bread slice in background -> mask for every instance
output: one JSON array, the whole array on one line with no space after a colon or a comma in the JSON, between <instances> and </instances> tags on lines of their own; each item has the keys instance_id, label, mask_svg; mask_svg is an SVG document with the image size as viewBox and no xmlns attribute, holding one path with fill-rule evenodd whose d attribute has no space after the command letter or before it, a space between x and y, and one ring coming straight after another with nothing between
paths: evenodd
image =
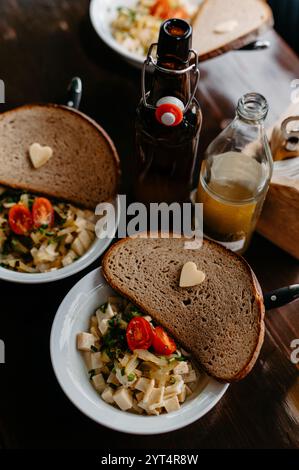
<instances>
[{"instance_id":1,"label":"bread slice in background","mask_svg":"<svg viewBox=\"0 0 299 470\"><path fill-rule=\"evenodd\" d=\"M198 250L184 250L184 239L170 239L128 238L120 241L111 247L104 257L102 266L104 276L111 287L134 303L144 312L150 315L170 333L183 347L191 352L193 356L209 374L222 381L232 382L243 378L250 372L255 363L261 348L264 336L264 307L260 287L252 271L243 258L210 241L204 241L202 248ZM188 261L194 261L199 269L206 274L205 281L200 285L189 288L179 288L179 280L182 267Z\"/></svg>"},{"instance_id":2,"label":"bread slice in background","mask_svg":"<svg viewBox=\"0 0 299 470\"><path fill-rule=\"evenodd\" d=\"M33 192L68 201L94 210L98 203L114 198L117 193L117 189L119 177L119 161L117 152L111 140L102 128L96 123L78 111L63 106L53 105L27 105L0 114L0 184ZM34 168L29 157L29 147L34 142L53 148L53 155L47 163L38 169Z\"/></svg>"},{"instance_id":3,"label":"bread slice in background","mask_svg":"<svg viewBox=\"0 0 299 470\"><path fill-rule=\"evenodd\" d=\"M271 9L265 1L261 0L205 0L200 7L198 13L193 21L193 47L198 53L201 60L206 60L233 49L237 49L244 46L257 39L260 34L273 25L273 17ZM219 34L214 30L219 25L233 21L237 22L237 26L231 31Z\"/></svg>"}]
</instances>

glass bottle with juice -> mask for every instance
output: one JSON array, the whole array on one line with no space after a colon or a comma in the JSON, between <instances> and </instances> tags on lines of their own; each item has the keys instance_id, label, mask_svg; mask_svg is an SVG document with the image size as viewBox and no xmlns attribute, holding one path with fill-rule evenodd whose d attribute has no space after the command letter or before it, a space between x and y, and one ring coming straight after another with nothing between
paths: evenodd
<instances>
[{"instance_id":1,"label":"glass bottle with juice","mask_svg":"<svg viewBox=\"0 0 299 470\"><path fill-rule=\"evenodd\" d=\"M264 123L268 110L267 99L256 93L245 94L239 101L235 119L210 145L207 150L201 168L197 200L203 203L203 220L205 236L218 242L238 253L244 253L250 242L268 190L272 174L273 164L271 152L264 128Z\"/></svg>"}]
</instances>

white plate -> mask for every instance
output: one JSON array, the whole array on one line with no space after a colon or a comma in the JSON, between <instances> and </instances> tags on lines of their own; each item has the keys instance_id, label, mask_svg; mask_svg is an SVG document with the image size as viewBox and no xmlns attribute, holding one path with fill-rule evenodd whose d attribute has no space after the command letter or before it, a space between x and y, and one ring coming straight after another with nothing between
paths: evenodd
<instances>
[{"instance_id":1,"label":"white plate","mask_svg":"<svg viewBox=\"0 0 299 470\"><path fill-rule=\"evenodd\" d=\"M13 271L6 268L0 267L0 279L12 282L30 284L36 284L56 281L70 276L86 268L98 258L108 247L114 237L119 222L120 212L120 206L119 197L117 197L114 202L115 212L115 219L110 225L108 222L108 226L111 227L111 231L107 237L102 239L96 238L95 240L85 254L69 265L61 268L54 271L42 273L25 273Z\"/></svg>"},{"instance_id":2,"label":"white plate","mask_svg":"<svg viewBox=\"0 0 299 470\"><path fill-rule=\"evenodd\" d=\"M117 7L123 7L134 8L138 0L91 0L89 12L92 25L99 36L108 46L124 58L128 62L132 65L140 69L145 59L145 57L130 52L116 41L112 35L110 25L117 15ZM199 6L202 0L188 0L197 6Z\"/></svg>"},{"instance_id":3,"label":"white plate","mask_svg":"<svg viewBox=\"0 0 299 470\"><path fill-rule=\"evenodd\" d=\"M76 336L79 331L88 331L89 319L99 305L105 302L107 298L113 291L104 279L99 268L89 273L72 288L59 307L52 328L50 342L51 359L55 374L64 392L76 407L89 417L98 423L118 431L136 434L159 434L179 429L192 423L200 418L215 406L228 388L228 384L220 383L209 377L203 390L185 403L179 411L157 416L141 416L119 410L104 402L89 382L87 370L80 353L76 348Z\"/></svg>"}]
</instances>

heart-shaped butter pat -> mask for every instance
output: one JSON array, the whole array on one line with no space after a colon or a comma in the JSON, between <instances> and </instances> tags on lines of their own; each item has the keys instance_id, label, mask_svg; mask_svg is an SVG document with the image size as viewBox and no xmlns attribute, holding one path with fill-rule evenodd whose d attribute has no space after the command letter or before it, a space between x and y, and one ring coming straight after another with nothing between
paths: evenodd
<instances>
[{"instance_id":1,"label":"heart-shaped butter pat","mask_svg":"<svg viewBox=\"0 0 299 470\"><path fill-rule=\"evenodd\" d=\"M179 286L182 287L192 287L197 285L201 283L205 280L205 273L197 269L196 263L192 262L188 262L184 264L184 265L181 272Z\"/></svg>"},{"instance_id":2,"label":"heart-shaped butter pat","mask_svg":"<svg viewBox=\"0 0 299 470\"><path fill-rule=\"evenodd\" d=\"M227 21L217 24L214 29L214 32L218 34L222 34L229 33L233 31L237 28L238 24L238 22L237 21L232 19L232 20Z\"/></svg>"},{"instance_id":3,"label":"heart-shaped butter pat","mask_svg":"<svg viewBox=\"0 0 299 470\"><path fill-rule=\"evenodd\" d=\"M34 143L30 145L29 150L29 155L34 168L39 168L49 161L48 160L52 157L53 153L53 151L51 147L47 146L43 146L38 143Z\"/></svg>"}]
</instances>

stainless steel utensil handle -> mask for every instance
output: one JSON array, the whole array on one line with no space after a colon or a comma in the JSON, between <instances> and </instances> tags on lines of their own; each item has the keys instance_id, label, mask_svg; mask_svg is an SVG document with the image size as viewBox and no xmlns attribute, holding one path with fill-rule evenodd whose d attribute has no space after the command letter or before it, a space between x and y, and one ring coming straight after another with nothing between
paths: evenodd
<instances>
[{"instance_id":1,"label":"stainless steel utensil handle","mask_svg":"<svg viewBox=\"0 0 299 470\"><path fill-rule=\"evenodd\" d=\"M235 50L240 51L247 51L262 50L267 49L269 48L271 44L270 41L266 40L257 40L253 42L250 43L250 44Z\"/></svg>"}]
</instances>

